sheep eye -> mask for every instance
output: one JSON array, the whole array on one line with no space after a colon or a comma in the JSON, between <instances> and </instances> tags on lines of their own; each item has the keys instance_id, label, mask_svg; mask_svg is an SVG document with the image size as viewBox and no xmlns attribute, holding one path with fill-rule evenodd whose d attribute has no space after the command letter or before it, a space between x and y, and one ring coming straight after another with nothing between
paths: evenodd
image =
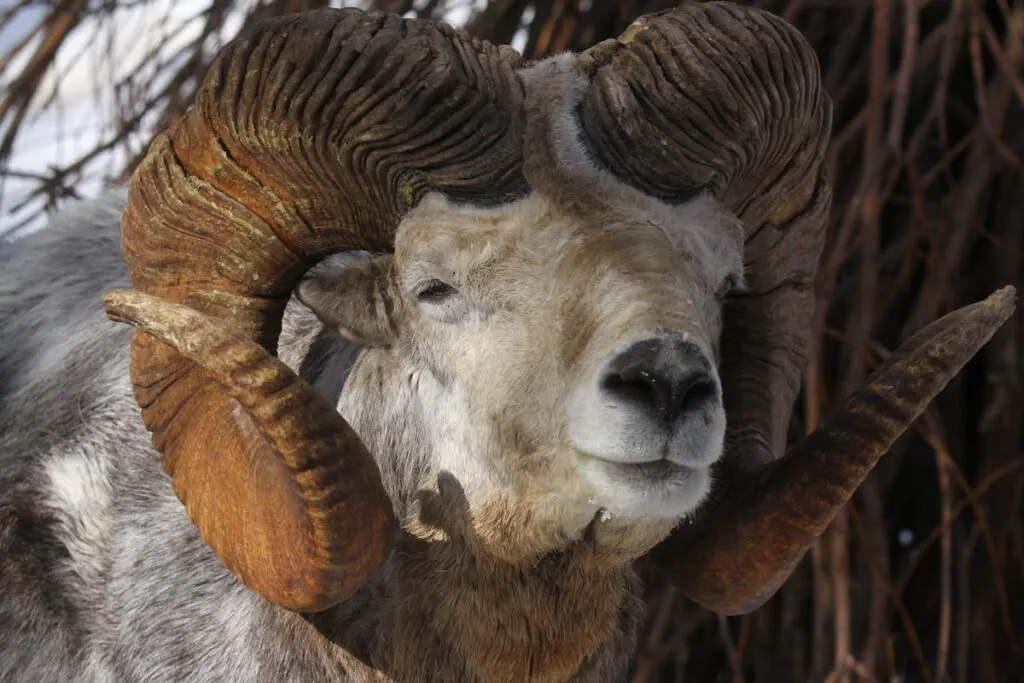
<instances>
[{"instance_id":1,"label":"sheep eye","mask_svg":"<svg viewBox=\"0 0 1024 683\"><path fill-rule=\"evenodd\" d=\"M440 280L435 279L427 282L419 288L416 295L419 301L429 303L439 303L457 292L455 288Z\"/></svg>"}]
</instances>

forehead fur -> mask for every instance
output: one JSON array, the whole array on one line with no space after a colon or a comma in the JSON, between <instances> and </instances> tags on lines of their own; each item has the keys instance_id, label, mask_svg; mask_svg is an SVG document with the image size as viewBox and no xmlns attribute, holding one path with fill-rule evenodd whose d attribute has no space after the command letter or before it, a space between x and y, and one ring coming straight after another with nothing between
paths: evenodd
<instances>
[{"instance_id":1,"label":"forehead fur","mask_svg":"<svg viewBox=\"0 0 1024 683\"><path fill-rule=\"evenodd\" d=\"M711 286L729 274L742 274L742 223L721 208L713 198L702 195L682 205L670 206L644 196L643 201L614 207L596 207L586 211L573 211L544 193L535 192L529 196L494 210L454 204L438 194L429 195L403 222L396 241L396 263L406 289L433 278L471 285L474 273L487 270L489 279L505 280L500 271L514 261L522 268L543 267L554 269L567 248L599 241L598 251L610 258L637 248L648 249L649 267L656 270L669 254L686 262L687 276L698 277ZM515 279L521 272L505 273Z\"/></svg>"},{"instance_id":2,"label":"forehead fur","mask_svg":"<svg viewBox=\"0 0 1024 683\"><path fill-rule=\"evenodd\" d=\"M470 276L472 272L503 261L515 250L518 259L530 259L530 251L549 262L563 245L599 236L602 231L649 226L661 229L675 251L688 261L695 274L712 282L742 271L744 224L708 196L699 196L683 204L666 204L623 183L594 161L584 144L576 112L590 80L577 69L578 58L569 54L547 59L520 71L526 92L525 173L532 189L531 195L497 208L478 208L452 204L439 194L430 194L405 218L396 238L396 261L408 287L413 287L418 280L448 277L458 281Z\"/></svg>"}]
</instances>

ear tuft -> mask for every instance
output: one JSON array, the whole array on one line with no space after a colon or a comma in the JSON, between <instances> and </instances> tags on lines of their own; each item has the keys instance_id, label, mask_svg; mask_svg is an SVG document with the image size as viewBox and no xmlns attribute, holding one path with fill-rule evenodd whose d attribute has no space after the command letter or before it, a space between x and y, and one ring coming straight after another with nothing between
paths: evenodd
<instances>
[{"instance_id":1,"label":"ear tuft","mask_svg":"<svg viewBox=\"0 0 1024 683\"><path fill-rule=\"evenodd\" d=\"M311 270L295 289L295 297L310 309L326 327L337 332L346 339L369 346L388 347L397 340L402 307L393 287L393 257L389 255L368 258L364 255L347 254L326 260Z\"/></svg>"}]
</instances>

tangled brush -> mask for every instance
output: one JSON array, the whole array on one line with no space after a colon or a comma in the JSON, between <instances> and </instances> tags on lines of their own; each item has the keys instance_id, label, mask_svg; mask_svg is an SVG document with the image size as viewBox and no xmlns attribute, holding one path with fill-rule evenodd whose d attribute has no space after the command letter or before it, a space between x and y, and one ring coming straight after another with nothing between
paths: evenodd
<instances>
[{"instance_id":1,"label":"tangled brush","mask_svg":"<svg viewBox=\"0 0 1024 683\"><path fill-rule=\"evenodd\" d=\"M1006 284L1024 286L1024 4L1011 0L765 0L751 3L781 15L799 28L816 49L835 113L828 165L835 196L818 282L812 353L791 430L808 433L902 341L927 323ZM697 608L657 575L647 576L649 617L634 671L634 681L825 681L1024 682L1024 427L1021 325L1018 313L893 448L776 597L754 614L726 619ZM266 17L328 5L318 0L200 0L193 15L176 22L159 18L173 3L151 0L17 0L0 11L0 224L11 235L39 224L40 216L104 181L124 180L141 157L150 138L189 107L196 84L219 47L245 28ZM434 18L459 16L471 33L498 43L512 42L531 58L584 47L620 33L636 16L679 4L660 0L494 0L469 6L453 1L372 0L375 9ZM32 121L50 115L58 124L46 142L63 135L61 113L76 45L108 44L109 71L99 68L95 89L101 105L90 144L77 145L62 163L28 169L19 161L33 154ZM115 75L114 36L131 13L148 13L152 39L128 68Z\"/></svg>"}]
</instances>

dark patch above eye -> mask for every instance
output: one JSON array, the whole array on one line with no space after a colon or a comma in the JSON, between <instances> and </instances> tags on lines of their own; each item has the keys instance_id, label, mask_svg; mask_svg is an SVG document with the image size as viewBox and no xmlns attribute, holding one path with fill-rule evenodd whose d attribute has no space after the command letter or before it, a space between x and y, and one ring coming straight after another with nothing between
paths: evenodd
<instances>
[{"instance_id":1,"label":"dark patch above eye","mask_svg":"<svg viewBox=\"0 0 1024 683\"><path fill-rule=\"evenodd\" d=\"M427 282L418 289L417 293L417 297L421 302L438 303L456 292L455 288L440 280L434 279Z\"/></svg>"}]
</instances>

